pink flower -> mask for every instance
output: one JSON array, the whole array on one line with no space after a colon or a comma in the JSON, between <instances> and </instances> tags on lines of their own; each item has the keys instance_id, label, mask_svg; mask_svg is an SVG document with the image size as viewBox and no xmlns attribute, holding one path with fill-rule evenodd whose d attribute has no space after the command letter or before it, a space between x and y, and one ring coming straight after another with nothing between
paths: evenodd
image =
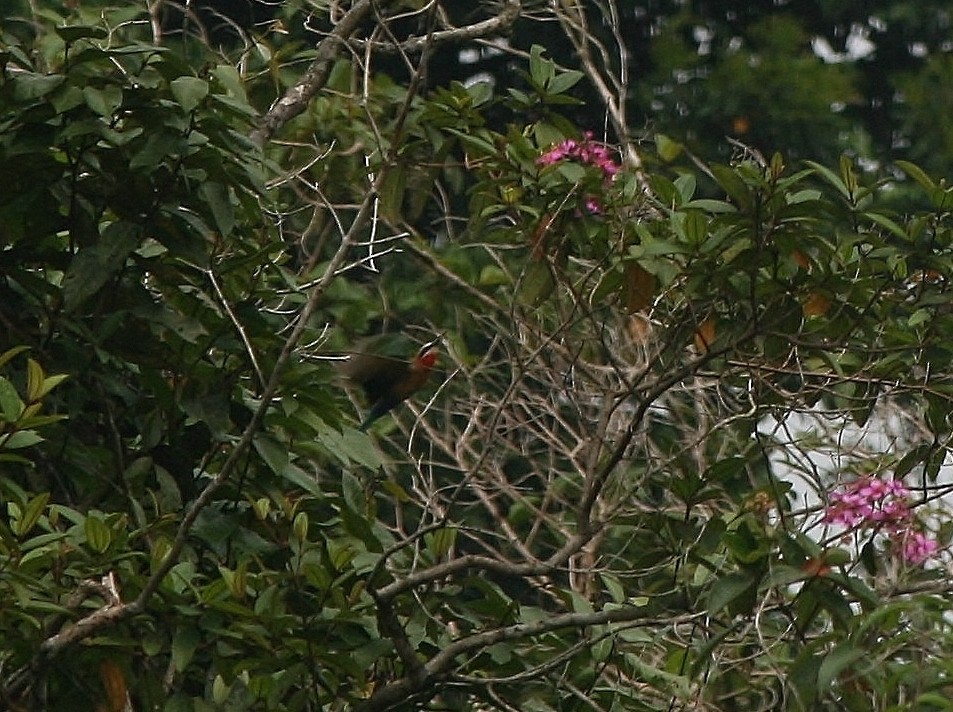
<instances>
[{"instance_id":1,"label":"pink flower","mask_svg":"<svg viewBox=\"0 0 953 712\"><path fill-rule=\"evenodd\" d=\"M582 142L571 139L566 139L556 144L539 156L536 161L538 165L544 166L553 165L564 160L576 160L581 163L591 165L600 169L607 180L612 178L620 169L611 152L605 145L593 142L593 132L585 132Z\"/></svg>"},{"instance_id":2,"label":"pink flower","mask_svg":"<svg viewBox=\"0 0 953 712\"><path fill-rule=\"evenodd\" d=\"M576 156L578 152L578 145L576 141L571 139L567 139L557 144L556 144L537 159L537 164L542 165L552 165L561 161L568 157Z\"/></svg>"},{"instance_id":3,"label":"pink flower","mask_svg":"<svg viewBox=\"0 0 953 712\"><path fill-rule=\"evenodd\" d=\"M916 565L921 563L933 555L939 548L939 542L929 538L921 532L914 531L908 532L904 539L901 555L903 559L909 563Z\"/></svg>"},{"instance_id":4,"label":"pink flower","mask_svg":"<svg viewBox=\"0 0 953 712\"><path fill-rule=\"evenodd\" d=\"M829 494L829 503L825 513L825 521L844 525L848 527L877 525L896 528L907 523L911 515L906 496L908 491L902 483L894 480L886 481L866 476L846 485L842 491Z\"/></svg>"},{"instance_id":5,"label":"pink flower","mask_svg":"<svg viewBox=\"0 0 953 712\"><path fill-rule=\"evenodd\" d=\"M912 528L914 519L909 500L909 490L900 480L884 480L869 476L864 476L836 491L829 494L824 516L825 522L851 528L874 528L901 542L898 552L903 560L912 564L920 564L939 550L939 542Z\"/></svg>"}]
</instances>

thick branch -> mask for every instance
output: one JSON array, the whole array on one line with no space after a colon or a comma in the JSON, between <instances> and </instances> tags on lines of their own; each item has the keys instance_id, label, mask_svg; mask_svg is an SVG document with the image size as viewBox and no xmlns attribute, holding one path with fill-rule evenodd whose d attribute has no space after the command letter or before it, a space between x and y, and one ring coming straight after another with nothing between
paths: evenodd
<instances>
[{"instance_id":1,"label":"thick branch","mask_svg":"<svg viewBox=\"0 0 953 712\"><path fill-rule=\"evenodd\" d=\"M358 0L336 25L332 32L319 43L316 57L302 77L269 109L250 136L253 141L259 145L264 145L290 120L304 112L311 100L326 83L332 67L345 45L344 43L356 32L360 24L369 13L372 7L372 0Z\"/></svg>"},{"instance_id":2,"label":"thick branch","mask_svg":"<svg viewBox=\"0 0 953 712\"><path fill-rule=\"evenodd\" d=\"M386 42L364 42L360 44L370 45L374 50L386 53L403 52L416 52L442 44L453 42L463 42L486 37L490 35L498 34L508 29L518 18L522 9L521 0L506 0L505 4L498 15L489 19L461 27L451 27L433 32L425 36L411 37L397 44Z\"/></svg>"},{"instance_id":3,"label":"thick branch","mask_svg":"<svg viewBox=\"0 0 953 712\"><path fill-rule=\"evenodd\" d=\"M513 577L526 577L546 574L561 566L591 538L592 531L585 531L572 537L555 553L546 561L537 563L515 564L479 555L465 555L437 565L432 566L398 580L393 583L378 590L376 596L383 600L390 600L401 593L446 577L457 572L472 569L476 569Z\"/></svg>"},{"instance_id":4,"label":"thick branch","mask_svg":"<svg viewBox=\"0 0 953 712\"><path fill-rule=\"evenodd\" d=\"M403 701L408 697L425 689L450 672L456 658L461 655L502 641L529 638L565 628L583 628L588 626L635 621L646 616L646 607L627 606L590 613L572 613L552 616L530 623L522 623L486 631L463 637L449 644L423 666L423 676L404 677L378 688L366 702L356 708L357 712L376 712L389 709Z\"/></svg>"}]
</instances>

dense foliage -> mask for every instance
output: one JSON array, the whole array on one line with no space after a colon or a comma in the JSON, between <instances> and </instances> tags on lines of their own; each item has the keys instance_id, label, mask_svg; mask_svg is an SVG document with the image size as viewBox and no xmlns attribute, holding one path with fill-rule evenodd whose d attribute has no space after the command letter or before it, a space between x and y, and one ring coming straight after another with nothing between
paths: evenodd
<instances>
[{"instance_id":1,"label":"dense foliage","mask_svg":"<svg viewBox=\"0 0 953 712\"><path fill-rule=\"evenodd\" d=\"M901 159L879 174L853 156L834 157L843 126L823 109L851 82L851 69L818 66L790 27L761 39L777 56L750 79L752 91L772 88L772 71L826 72L817 89L794 96L804 113L719 159L684 151L707 117L679 135L681 118L640 143L626 117L626 87L600 41L588 15L505 2L446 17L432 5L356 1L348 7L286 3L265 23L223 39L206 27L219 14L183 19L167 7L75 7L66 15L32 6L2 28L0 43L0 420L0 707L15 709L307 710L328 709L878 710L948 708L950 650L945 459L951 443L953 187ZM380 331L403 337L403 354L438 336L445 352L430 385L364 433L357 428L366 405L334 368L343 352ZM554 45L576 47L577 68L539 41L506 55L512 82L436 81L429 71L442 51L525 31L538 18L562 29ZM694 90L717 94L752 62L728 58ZM610 131L580 121L580 95L599 105ZM763 150L794 130L804 136L788 155Z\"/></svg>"}]
</instances>

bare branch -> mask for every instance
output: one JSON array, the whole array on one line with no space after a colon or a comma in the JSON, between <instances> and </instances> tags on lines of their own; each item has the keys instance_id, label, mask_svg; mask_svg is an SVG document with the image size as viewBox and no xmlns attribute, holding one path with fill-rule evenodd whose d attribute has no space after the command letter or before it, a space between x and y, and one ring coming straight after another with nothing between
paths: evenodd
<instances>
[{"instance_id":1,"label":"bare branch","mask_svg":"<svg viewBox=\"0 0 953 712\"><path fill-rule=\"evenodd\" d=\"M369 46L376 50L384 53L407 52L418 52L427 48L449 43L460 43L483 38L504 32L518 19L522 10L521 0L506 0L498 15L492 18L461 27L452 27L448 25L442 30L435 31L426 36L408 38L396 44L391 42L357 41L358 45Z\"/></svg>"},{"instance_id":2,"label":"bare branch","mask_svg":"<svg viewBox=\"0 0 953 712\"><path fill-rule=\"evenodd\" d=\"M489 630L460 638L449 644L423 665L422 675L419 669L416 675L404 677L378 688L367 701L356 708L357 712L376 712L390 709L412 695L420 693L448 674L460 655L504 641L529 638L565 628L585 628L590 626L629 622L645 619L645 625L656 625L660 623L646 618L646 609L642 607L627 606L590 613L571 613L549 617L532 623L523 623ZM672 619L665 619L666 624L672 624ZM694 616L686 616L685 621L691 620Z\"/></svg>"},{"instance_id":3,"label":"bare branch","mask_svg":"<svg viewBox=\"0 0 953 712\"><path fill-rule=\"evenodd\" d=\"M346 12L330 34L322 40L318 46L317 56L303 75L268 111L262 118L257 128L251 132L250 138L259 145L264 145L289 121L305 111L311 100L326 83L334 62L343 50L345 41L353 35L372 8L372 0L357 0L353 6Z\"/></svg>"}]
</instances>

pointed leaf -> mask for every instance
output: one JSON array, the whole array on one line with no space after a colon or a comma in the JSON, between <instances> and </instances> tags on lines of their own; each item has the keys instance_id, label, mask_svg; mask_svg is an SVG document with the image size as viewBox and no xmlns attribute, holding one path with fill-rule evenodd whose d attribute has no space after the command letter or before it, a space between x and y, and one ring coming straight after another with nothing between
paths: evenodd
<instances>
[{"instance_id":1,"label":"pointed leaf","mask_svg":"<svg viewBox=\"0 0 953 712\"><path fill-rule=\"evenodd\" d=\"M139 228L129 223L121 222L112 224L105 229L99 241L79 251L73 259L63 279L63 300L66 311L74 311L87 299L97 292L118 272L123 268L129 256L139 243Z\"/></svg>"},{"instance_id":2,"label":"pointed leaf","mask_svg":"<svg viewBox=\"0 0 953 712\"><path fill-rule=\"evenodd\" d=\"M749 592L756 583L757 579L752 575L745 573L732 573L723 576L716 580L709 594L707 611L713 615L719 612L740 597Z\"/></svg>"},{"instance_id":3,"label":"pointed leaf","mask_svg":"<svg viewBox=\"0 0 953 712\"><path fill-rule=\"evenodd\" d=\"M0 354L0 369L4 366L17 355L25 351L29 350L29 346L18 346L9 349L2 354Z\"/></svg>"},{"instance_id":4,"label":"pointed leaf","mask_svg":"<svg viewBox=\"0 0 953 712\"><path fill-rule=\"evenodd\" d=\"M709 167L712 173L718 183L732 201L740 208L744 210L750 207L752 200L750 190L743 180L734 169L723 165L714 164Z\"/></svg>"},{"instance_id":5,"label":"pointed leaf","mask_svg":"<svg viewBox=\"0 0 953 712\"><path fill-rule=\"evenodd\" d=\"M911 162L903 160L898 160L895 164L910 177L914 179L924 190L928 195L932 195L937 190L937 186L931 178L918 166Z\"/></svg>"},{"instance_id":6,"label":"pointed leaf","mask_svg":"<svg viewBox=\"0 0 953 712\"><path fill-rule=\"evenodd\" d=\"M186 112L190 112L195 109L198 105L209 93L209 86L207 81L194 77L180 77L170 82L170 89L173 96Z\"/></svg>"},{"instance_id":7,"label":"pointed leaf","mask_svg":"<svg viewBox=\"0 0 953 712\"><path fill-rule=\"evenodd\" d=\"M84 530L86 537L87 544L97 553L104 553L109 547L112 540L112 532L103 519L98 514L90 513L86 518L84 524Z\"/></svg>"},{"instance_id":8,"label":"pointed leaf","mask_svg":"<svg viewBox=\"0 0 953 712\"><path fill-rule=\"evenodd\" d=\"M0 377L0 417L5 421L9 423L13 423L17 421L23 411L24 405L12 383L4 378Z\"/></svg>"},{"instance_id":9,"label":"pointed leaf","mask_svg":"<svg viewBox=\"0 0 953 712\"><path fill-rule=\"evenodd\" d=\"M41 397L41 391L44 380L44 375L41 365L33 359L29 358L27 364L27 401L30 403L36 403Z\"/></svg>"},{"instance_id":10,"label":"pointed leaf","mask_svg":"<svg viewBox=\"0 0 953 712\"><path fill-rule=\"evenodd\" d=\"M851 641L847 641L837 646L824 657L817 674L817 689L819 694L824 694L838 675L846 668L868 654L864 649L855 647Z\"/></svg>"},{"instance_id":11,"label":"pointed leaf","mask_svg":"<svg viewBox=\"0 0 953 712\"><path fill-rule=\"evenodd\" d=\"M50 493L46 492L37 495L30 500L23 509L18 518L12 522L11 528L14 534L18 536L23 536L30 532L36 524L45 509L50 497Z\"/></svg>"},{"instance_id":12,"label":"pointed leaf","mask_svg":"<svg viewBox=\"0 0 953 712\"><path fill-rule=\"evenodd\" d=\"M210 181L206 181L199 187L199 193L209 206L215 223L220 233L224 236L230 235L235 224L235 213L228 187L220 183Z\"/></svg>"},{"instance_id":13,"label":"pointed leaf","mask_svg":"<svg viewBox=\"0 0 953 712\"><path fill-rule=\"evenodd\" d=\"M823 178L827 182L840 192L843 197L848 198L851 196L847 186L841 178L827 167L812 161L806 161L807 164L813 168L815 172Z\"/></svg>"}]
</instances>

